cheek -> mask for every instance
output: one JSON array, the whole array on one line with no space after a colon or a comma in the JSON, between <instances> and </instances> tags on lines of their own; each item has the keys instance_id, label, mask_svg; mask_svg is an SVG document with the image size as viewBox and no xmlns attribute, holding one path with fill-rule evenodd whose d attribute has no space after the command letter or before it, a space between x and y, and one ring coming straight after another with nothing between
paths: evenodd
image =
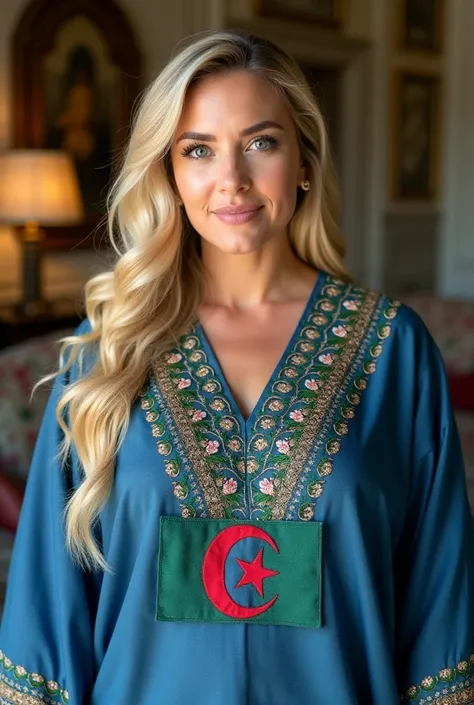
<instances>
[{"instance_id":1,"label":"cheek","mask_svg":"<svg viewBox=\"0 0 474 705\"><path fill-rule=\"evenodd\" d=\"M191 202L194 200L198 200L207 194L212 186L214 180L210 169L206 169L204 165L198 165L193 169L193 165L188 168L179 169L175 171L175 179L178 190L184 200Z\"/></svg>"},{"instance_id":2,"label":"cheek","mask_svg":"<svg viewBox=\"0 0 474 705\"><path fill-rule=\"evenodd\" d=\"M297 185L297 175L293 165L289 164L286 160L278 161L270 160L266 163L260 164L255 171L254 180L259 189L271 198L272 196L279 199L292 198Z\"/></svg>"},{"instance_id":3,"label":"cheek","mask_svg":"<svg viewBox=\"0 0 474 705\"><path fill-rule=\"evenodd\" d=\"M267 165L255 175L254 182L259 192L271 202L272 219L281 224L287 224L294 212L296 206L297 186L297 170L287 161L273 161L273 163Z\"/></svg>"}]
</instances>

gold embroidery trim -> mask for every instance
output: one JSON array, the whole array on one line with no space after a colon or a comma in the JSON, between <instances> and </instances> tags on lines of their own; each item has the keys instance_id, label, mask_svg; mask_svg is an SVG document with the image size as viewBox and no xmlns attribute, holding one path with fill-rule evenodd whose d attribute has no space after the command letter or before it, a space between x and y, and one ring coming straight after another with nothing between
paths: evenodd
<instances>
[{"instance_id":1,"label":"gold embroidery trim","mask_svg":"<svg viewBox=\"0 0 474 705\"><path fill-rule=\"evenodd\" d=\"M176 423L180 431L189 458L198 477L210 514L211 518L225 518L225 509L220 492L210 474L204 457L195 436L189 420L177 396L176 390L164 364L160 362L155 365L154 371L164 396L169 404Z\"/></svg>"},{"instance_id":2,"label":"gold embroidery trim","mask_svg":"<svg viewBox=\"0 0 474 705\"><path fill-rule=\"evenodd\" d=\"M436 697L432 696L432 702L438 705L474 705L474 687L472 687L462 692ZM422 696L422 700L417 702L424 702L428 703L427 694L423 692Z\"/></svg>"},{"instance_id":3,"label":"gold embroidery trim","mask_svg":"<svg viewBox=\"0 0 474 705\"><path fill-rule=\"evenodd\" d=\"M36 705L39 703L45 703L44 699L34 697L30 695L25 693L21 693L7 685L6 683L0 681L0 697L6 698L8 701L14 705Z\"/></svg>"},{"instance_id":4,"label":"gold embroidery trim","mask_svg":"<svg viewBox=\"0 0 474 705\"><path fill-rule=\"evenodd\" d=\"M346 373L363 339L379 299L379 295L371 292L361 308L359 317L341 355L337 361L331 375L326 381L310 417L306 420L304 430L297 448L293 451L284 482L279 489L276 501L271 516L272 520L282 520L284 516L301 473L302 468L306 462L313 442L325 417L329 407L345 378Z\"/></svg>"}]
</instances>

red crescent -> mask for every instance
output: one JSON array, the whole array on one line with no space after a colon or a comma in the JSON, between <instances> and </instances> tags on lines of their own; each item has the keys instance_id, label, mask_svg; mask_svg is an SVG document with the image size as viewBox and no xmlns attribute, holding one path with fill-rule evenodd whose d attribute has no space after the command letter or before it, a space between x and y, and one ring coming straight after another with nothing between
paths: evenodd
<instances>
[{"instance_id":1,"label":"red crescent","mask_svg":"<svg viewBox=\"0 0 474 705\"><path fill-rule=\"evenodd\" d=\"M210 600L217 609L224 614L233 618L244 619L255 617L268 610L278 598L278 593L274 598L263 605L253 608L249 608L238 605L232 598L225 585L225 563L232 547L239 541L245 538L256 538L264 540L279 554L279 549L273 538L266 531L251 525L236 524L221 531L212 541L204 557L202 568L202 578L206 592Z\"/></svg>"}]
</instances>

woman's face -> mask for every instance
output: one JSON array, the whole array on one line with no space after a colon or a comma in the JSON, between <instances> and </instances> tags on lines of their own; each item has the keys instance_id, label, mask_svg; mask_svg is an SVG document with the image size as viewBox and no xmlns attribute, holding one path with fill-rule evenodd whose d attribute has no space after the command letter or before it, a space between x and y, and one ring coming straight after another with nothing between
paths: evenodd
<instances>
[{"instance_id":1,"label":"woman's face","mask_svg":"<svg viewBox=\"0 0 474 705\"><path fill-rule=\"evenodd\" d=\"M183 111L172 146L171 156L176 186L191 224L204 240L226 253L241 254L252 252L273 238L283 236L295 209L298 184L305 178L294 124L282 99L266 80L248 71L241 70L202 78L188 91Z\"/></svg>"}]
</instances>

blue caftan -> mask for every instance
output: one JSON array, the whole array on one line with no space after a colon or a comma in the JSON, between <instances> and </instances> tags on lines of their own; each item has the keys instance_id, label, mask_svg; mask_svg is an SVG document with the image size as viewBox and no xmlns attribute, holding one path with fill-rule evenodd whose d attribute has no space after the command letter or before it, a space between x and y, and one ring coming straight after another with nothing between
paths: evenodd
<instances>
[{"instance_id":1,"label":"blue caftan","mask_svg":"<svg viewBox=\"0 0 474 705\"><path fill-rule=\"evenodd\" d=\"M76 368L55 382L34 454L15 546L0 637L0 703L60 703L102 705L282 705L393 705L401 703L474 704L474 535L458 438L439 352L419 317L403 304L320 273L297 327L249 419L243 419L199 321L158 361L133 406L129 428L117 457L114 487L94 529L113 574L82 573L65 550L62 514L67 497L81 480L76 457L61 469L55 457L60 436L54 409L62 389L77 377ZM269 544L272 525L294 546L294 580L277 562L291 560ZM275 581L293 579L293 595L276 597ZM299 532L291 534L290 522L299 522Z\"/></svg>"}]
</instances>

